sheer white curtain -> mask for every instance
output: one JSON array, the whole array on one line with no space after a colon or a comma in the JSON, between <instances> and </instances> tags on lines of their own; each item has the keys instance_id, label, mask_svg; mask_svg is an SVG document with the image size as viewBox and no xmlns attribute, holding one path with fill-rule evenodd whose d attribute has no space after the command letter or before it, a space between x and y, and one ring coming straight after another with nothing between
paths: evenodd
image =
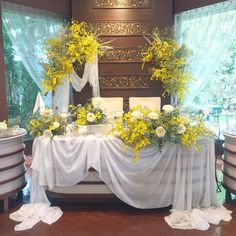
<instances>
[{"instance_id":1,"label":"sheer white curtain","mask_svg":"<svg viewBox=\"0 0 236 236\"><path fill-rule=\"evenodd\" d=\"M66 22L66 16L59 14L29 7L5 1L2 1L2 19L7 31L16 51L17 55L24 65L28 73L42 91L42 82L44 78L43 73L43 69L41 63L46 60L45 53L45 43L48 39L56 36L62 27ZM46 104L50 106L51 98L50 93L45 100Z\"/></svg>"},{"instance_id":2,"label":"sheer white curtain","mask_svg":"<svg viewBox=\"0 0 236 236\"><path fill-rule=\"evenodd\" d=\"M191 105L194 99L202 87L211 77L218 68L219 65L222 61L224 53L225 54L236 35L236 0L227 1L205 7L183 12L175 15L175 31L177 40L181 43L185 43L193 52L193 55L190 59L190 69L193 76L196 80L190 84L189 95L186 97L185 104Z\"/></svg>"}]
</instances>

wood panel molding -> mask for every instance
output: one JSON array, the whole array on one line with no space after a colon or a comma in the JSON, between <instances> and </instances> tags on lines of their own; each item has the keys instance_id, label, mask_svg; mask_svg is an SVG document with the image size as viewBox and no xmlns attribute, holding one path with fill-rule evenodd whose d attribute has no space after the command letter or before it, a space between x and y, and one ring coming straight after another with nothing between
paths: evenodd
<instances>
[{"instance_id":1,"label":"wood panel molding","mask_svg":"<svg viewBox=\"0 0 236 236\"><path fill-rule=\"evenodd\" d=\"M99 62L102 63L141 63L142 61L141 55L142 49L142 47L124 47L122 48L115 48L112 50L106 52L103 56L99 58Z\"/></svg>"},{"instance_id":2,"label":"wood panel molding","mask_svg":"<svg viewBox=\"0 0 236 236\"><path fill-rule=\"evenodd\" d=\"M122 73L118 74L102 74L99 79L101 89L146 89L150 88L150 82L149 75L147 74L127 74Z\"/></svg>"},{"instance_id":3,"label":"wood panel molding","mask_svg":"<svg viewBox=\"0 0 236 236\"><path fill-rule=\"evenodd\" d=\"M152 1L150 0L93 0L93 8L101 8L99 9L108 8L151 8Z\"/></svg>"},{"instance_id":4,"label":"wood panel molding","mask_svg":"<svg viewBox=\"0 0 236 236\"><path fill-rule=\"evenodd\" d=\"M147 35L151 33L152 29L151 21L98 21L94 23L94 27L95 27L97 33L102 36L134 36Z\"/></svg>"}]
</instances>

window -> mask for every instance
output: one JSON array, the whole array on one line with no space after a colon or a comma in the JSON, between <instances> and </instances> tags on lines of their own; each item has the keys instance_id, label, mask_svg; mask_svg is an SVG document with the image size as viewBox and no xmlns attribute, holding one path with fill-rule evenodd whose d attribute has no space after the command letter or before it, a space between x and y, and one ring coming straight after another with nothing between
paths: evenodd
<instances>
[{"instance_id":1,"label":"window","mask_svg":"<svg viewBox=\"0 0 236 236\"><path fill-rule=\"evenodd\" d=\"M186 106L193 106L198 110L202 110L210 113L212 121L225 123L222 114L223 109L228 107L232 103L236 102L235 90L236 88L236 71L235 67L236 59L236 1L225 1L225 2L212 5L205 7L184 12L175 15L175 30L177 39L181 42L183 42L193 51L193 55L190 59L190 66L191 72L195 80L189 84L189 93L186 98L185 103Z\"/></svg>"},{"instance_id":2,"label":"window","mask_svg":"<svg viewBox=\"0 0 236 236\"><path fill-rule=\"evenodd\" d=\"M44 52L45 48L45 44L48 39L56 36L67 21L66 16L46 11L8 2L2 1L2 12L3 32L4 54L6 69L6 80L7 100L8 120L9 126L16 125L23 127L27 126L28 119L33 110L36 97L38 92L42 92L41 84L43 80L43 76L44 72L41 64L46 60ZM44 97L46 105L50 105L51 100L50 95Z\"/></svg>"}]
</instances>

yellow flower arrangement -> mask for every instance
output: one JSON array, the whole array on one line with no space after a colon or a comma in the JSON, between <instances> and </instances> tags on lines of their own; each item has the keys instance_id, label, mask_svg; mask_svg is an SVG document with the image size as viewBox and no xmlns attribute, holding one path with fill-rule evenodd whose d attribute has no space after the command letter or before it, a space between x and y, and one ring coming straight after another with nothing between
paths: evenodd
<instances>
[{"instance_id":1,"label":"yellow flower arrangement","mask_svg":"<svg viewBox=\"0 0 236 236\"><path fill-rule=\"evenodd\" d=\"M52 110L51 109L47 109L42 113L37 112L33 114L30 118L29 124L27 128L29 132L32 137L36 137L44 135L44 136L51 137L55 135L63 135L65 134L67 130L67 126L70 122L70 117L63 113L61 114L53 114Z\"/></svg>"},{"instance_id":2,"label":"yellow flower arrangement","mask_svg":"<svg viewBox=\"0 0 236 236\"><path fill-rule=\"evenodd\" d=\"M142 53L142 57L143 65L147 62L152 62L152 71L151 80L159 80L163 83L164 93L163 95L168 94L177 95L180 103L182 102L184 97L187 90L187 82L192 79L190 75L186 70L187 66L188 66L187 57L191 55L191 51L184 45L179 45L174 39L173 33L171 28L168 28L162 31L161 31L156 28L153 32L151 42L148 38L149 45Z\"/></svg>"},{"instance_id":3,"label":"yellow flower arrangement","mask_svg":"<svg viewBox=\"0 0 236 236\"><path fill-rule=\"evenodd\" d=\"M101 124L106 122L106 116L101 107L95 105L89 102L88 102L83 106L80 104L76 106L72 106L72 105L69 106L70 112L71 115L76 118L76 123L79 125L86 125Z\"/></svg>"},{"instance_id":4,"label":"yellow flower arrangement","mask_svg":"<svg viewBox=\"0 0 236 236\"><path fill-rule=\"evenodd\" d=\"M198 151L200 147L199 140L204 137L213 137L214 134L207 127L201 117L197 116L190 116L186 114L181 114L180 110L169 105L165 105L163 108L163 112L155 112L140 107L136 107L130 111L126 113L121 117L115 120L115 125L113 129L113 134L122 139L126 144L134 146L135 156L134 160L138 161L139 157L140 150L151 144L158 145L160 150L163 144L167 142L174 143L181 143L184 147L188 147L193 146Z\"/></svg>"},{"instance_id":5,"label":"yellow flower arrangement","mask_svg":"<svg viewBox=\"0 0 236 236\"><path fill-rule=\"evenodd\" d=\"M55 87L61 84L63 78L70 80L69 75L73 70L73 63L77 62L81 65L85 64L85 62L93 62L98 55L102 55L105 49L110 48L103 44L98 41L97 37L94 32L92 26L84 22L79 23L73 20L71 26L66 27L60 34L57 38L50 39L47 44L46 51L48 62L43 64L45 72L45 79L42 84L45 94L49 91L54 91Z\"/></svg>"}]
</instances>

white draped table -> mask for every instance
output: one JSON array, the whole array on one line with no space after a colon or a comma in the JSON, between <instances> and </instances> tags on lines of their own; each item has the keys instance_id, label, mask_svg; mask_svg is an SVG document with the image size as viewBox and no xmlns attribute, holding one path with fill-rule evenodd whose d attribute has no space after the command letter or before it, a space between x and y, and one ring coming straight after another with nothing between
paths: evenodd
<instances>
[{"instance_id":1,"label":"white draped table","mask_svg":"<svg viewBox=\"0 0 236 236\"><path fill-rule=\"evenodd\" d=\"M127 146L120 140L112 136L97 137L93 135L73 136L58 136L51 138L43 137L39 137L34 140L33 147L32 179L31 196L31 205L41 203L50 204L46 195L45 190L47 188L51 189L56 186L72 186L85 179L89 172L89 168L93 168L99 173L99 177L116 196L128 204L134 207L143 209L164 207L172 205L173 210L171 215L165 218L166 222L172 227L185 229L194 228L204 230L208 228L210 223L218 224L222 220L231 220L230 212L218 205L216 192L215 177L215 163L214 144L213 140L202 140L201 150L197 152L194 148L184 148L179 144L165 144L160 151L157 146L151 146L143 150L140 154L140 159L136 162L131 162L134 155L133 148Z\"/></svg>"},{"instance_id":2,"label":"white draped table","mask_svg":"<svg viewBox=\"0 0 236 236\"><path fill-rule=\"evenodd\" d=\"M202 207L217 206L216 190L215 185L215 167L214 146L213 141L209 141L201 147L201 151L197 152L192 148L186 149L179 145L168 144L164 145L160 152L159 147L152 146L147 148L141 152L140 160L134 163L132 159L134 152L132 148L124 144L118 139L112 136L100 137L100 138L93 135L86 136L66 137L53 137L53 139L44 137L36 138L33 145L33 161L32 165L33 173L31 197L31 202L47 201L44 189L47 185L50 190L55 186L71 186L76 184L85 178L88 174L90 166L99 172L99 177L118 198L130 205L137 208L157 208L172 205L174 209L189 210L196 207Z\"/></svg>"}]
</instances>

